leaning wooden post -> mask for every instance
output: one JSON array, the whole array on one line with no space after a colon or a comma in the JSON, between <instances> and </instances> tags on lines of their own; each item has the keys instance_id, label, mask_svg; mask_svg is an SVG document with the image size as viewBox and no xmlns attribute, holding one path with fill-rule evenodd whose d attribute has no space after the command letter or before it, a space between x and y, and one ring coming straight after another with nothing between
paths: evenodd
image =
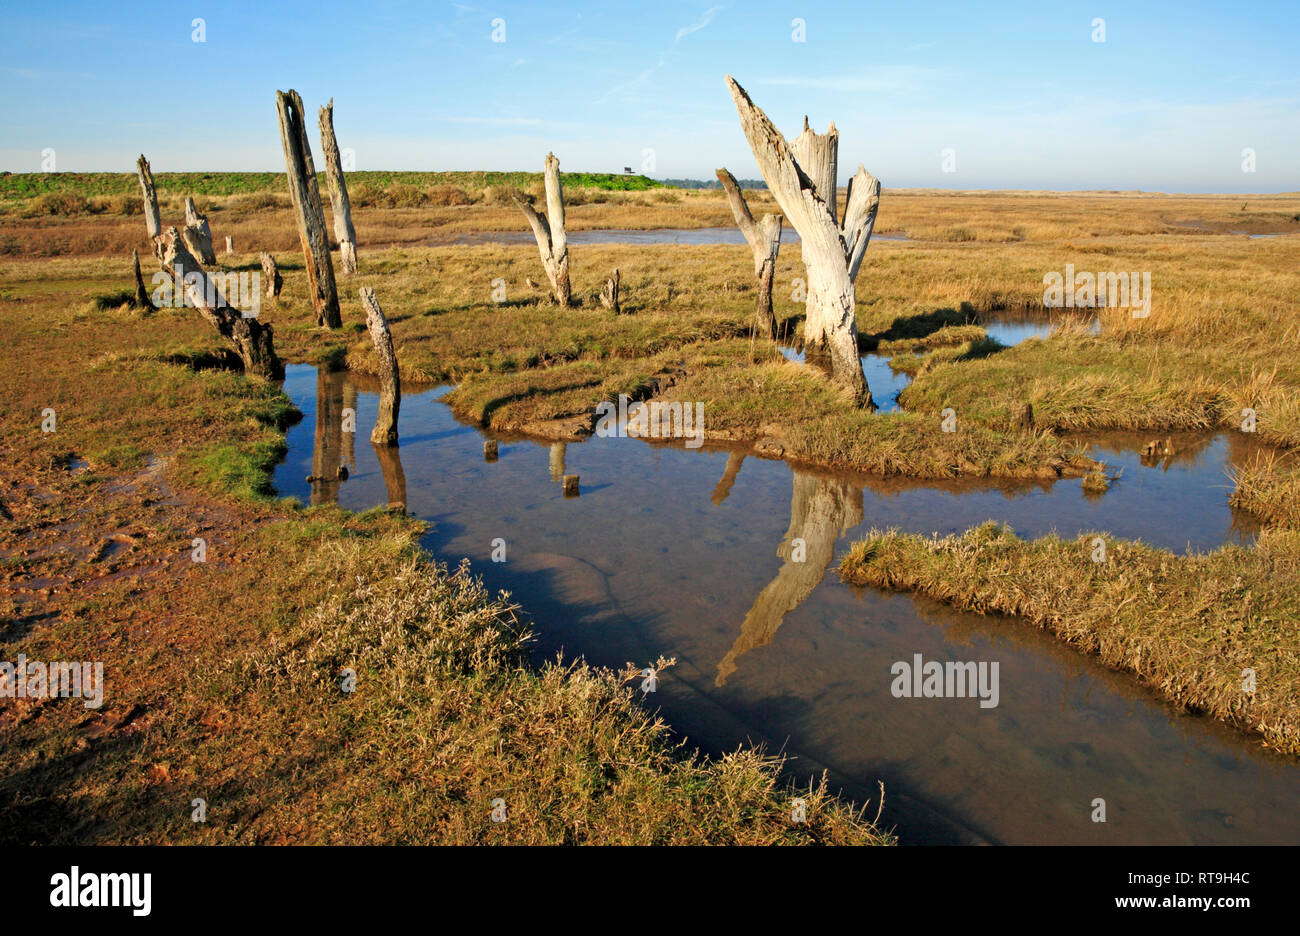
<instances>
[{"instance_id":1,"label":"leaning wooden post","mask_svg":"<svg viewBox=\"0 0 1300 936\"><path fill-rule=\"evenodd\" d=\"M804 328L806 362L821 364L863 407L874 408L857 347L854 283L872 232L879 204L880 183L861 166L850 183L842 223L837 218L836 182L838 134L832 124L827 134L817 135L807 128L790 144L730 75L725 79L739 114L741 125L763 176L783 212L799 234L808 283L807 311Z\"/></svg>"},{"instance_id":2,"label":"leaning wooden post","mask_svg":"<svg viewBox=\"0 0 1300 936\"><path fill-rule=\"evenodd\" d=\"M243 361L245 372L276 380L284 378L284 369L274 350L272 326L260 323L256 318L245 318L240 310L230 306L216 280L208 274L187 248L175 226L170 226L160 239L163 269L173 280L175 293L189 301L217 331L233 345Z\"/></svg>"},{"instance_id":3,"label":"leaning wooden post","mask_svg":"<svg viewBox=\"0 0 1300 936\"><path fill-rule=\"evenodd\" d=\"M541 215L529 204L515 195L514 200L527 217L535 235L543 265L551 285L555 301L562 306L569 305L571 293L565 224L563 196L559 176L559 160L550 152L545 161L545 186L547 206L547 215Z\"/></svg>"},{"instance_id":4,"label":"leaning wooden post","mask_svg":"<svg viewBox=\"0 0 1300 936\"><path fill-rule=\"evenodd\" d=\"M355 274L357 270L355 235L350 215L350 203L343 172L333 124L333 102L332 97L328 106L319 107L319 123L333 213L335 238L339 242L342 270L345 275Z\"/></svg>"},{"instance_id":5,"label":"leaning wooden post","mask_svg":"<svg viewBox=\"0 0 1300 936\"><path fill-rule=\"evenodd\" d=\"M138 253L137 249L133 248L132 253L134 279L135 283L135 305L147 312L152 312L154 308L149 294L143 282Z\"/></svg>"},{"instance_id":6,"label":"leaning wooden post","mask_svg":"<svg viewBox=\"0 0 1300 936\"><path fill-rule=\"evenodd\" d=\"M754 259L755 273L759 281L756 305L756 332L772 339L777 336L772 300L772 288L776 264L780 246L783 222L780 215L765 214L759 222L755 222L737 182L728 169L716 169L716 175L726 192L737 224L750 247Z\"/></svg>"},{"instance_id":7,"label":"leaning wooden post","mask_svg":"<svg viewBox=\"0 0 1300 936\"><path fill-rule=\"evenodd\" d=\"M154 247L155 255L161 258L161 250L158 239L162 233L159 209L155 187L150 165L142 153L137 160L137 167L138 177L141 189L146 226L149 238Z\"/></svg>"},{"instance_id":8,"label":"leaning wooden post","mask_svg":"<svg viewBox=\"0 0 1300 936\"><path fill-rule=\"evenodd\" d=\"M330 328L342 327L338 296L323 218L323 210L313 161L303 122L303 105L298 93L291 89L287 92L277 91L277 105L282 144L285 155L289 189L297 220L309 284L318 325Z\"/></svg>"},{"instance_id":9,"label":"leaning wooden post","mask_svg":"<svg viewBox=\"0 0 1300 936\"><path fill-rule=\"evenodd\" d=\"M400 403L400 378L389 326L371 288L363 286L360 290L361 300L366 312L367 327L378 357L381 387L378 416L370 438L372 444L394 446L398 444L397 420Z\"/></svg>"},{"instance_id":10,"label":"leaning wooden post","mask_svg":"<svg viewBox=\"0 0 1300 936\"><path fill-rule=\"evenodd\" d=\"M199 213L192 197L187 197L185 204L185 227L182 233L187 246L205 265L215 265L216 259L210 229L206 216Z\"/></svg>"}]
</instances>

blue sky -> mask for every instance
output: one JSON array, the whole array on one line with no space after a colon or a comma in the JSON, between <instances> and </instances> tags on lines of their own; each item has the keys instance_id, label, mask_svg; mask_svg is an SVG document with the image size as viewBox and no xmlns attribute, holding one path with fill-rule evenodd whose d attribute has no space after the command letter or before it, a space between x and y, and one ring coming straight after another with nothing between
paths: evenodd
<instances>
[{"instance_id":1,"label":"blue sky","mask_svg":"<svg viewBox=\"0 0 1300 936\"><path fill-rule=\"evenodd\" d=\"M889 187L1016 188L1253 192L1300 191L1300 3L1239 1L1231 4L1090 2L968 3L722 3L664 0L654 3L314 3L294 9L268 3L6 3L0 13L0 169L36 172L44 149L53 148L59 171L132 170L135 154L146 152L155 170L284 169L275 116L275 89L297 88L311 113L313 147L320 162L314 110L333 96L339 145L356 150L357 169L539 169L547 150L555 150L564 170L617 171L628 165L653 176L709 178L724 165L741 177L758 176L722 78L731 72L789 137L800 129L805 112L819 131L832 119L839 129L841 182L862 162ZM192 42L195 17L205 19L206 42ZM1245 148L1255 150L1255 173L1241 171ZM1095 18L1105 19L1105 42L1093 42ZM492 41L496 18L504 20L504 42ZM794 42L795 19L803 20L805 41Z\"/></svg>"}]
</instances>

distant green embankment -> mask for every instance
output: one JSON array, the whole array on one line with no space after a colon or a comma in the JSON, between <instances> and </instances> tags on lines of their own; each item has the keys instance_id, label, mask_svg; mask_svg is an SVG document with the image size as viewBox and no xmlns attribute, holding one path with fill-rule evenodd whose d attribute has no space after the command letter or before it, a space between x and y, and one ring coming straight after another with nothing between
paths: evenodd
<instances>
[{"instance_id":1,"label":"distant green embankment","mask_svg":"<svg viewBox=\"0 0 1300 936\"><path fill-rule=\"evenodd\" d=\"M0 198L9 201L33 198L48 194L71 194L85 197L139 194L136 173L0 173ZM525 190L543 180L540 172L469 172L357 171L348 173L349 186L365 185L382 190L394 185L409 186L422 190L443 186L452 186L472 193L498 186ZM155 182L160 195L226 196L264 192L287 193L285 174L269 172L197 172L179 173L155 172ZM564 186L619 191L637 191L663 187L661 183L641 175L575 172L561 174ZM326 185L324 173L318 173L322 191Z\"/></svg>"}]
</instances>

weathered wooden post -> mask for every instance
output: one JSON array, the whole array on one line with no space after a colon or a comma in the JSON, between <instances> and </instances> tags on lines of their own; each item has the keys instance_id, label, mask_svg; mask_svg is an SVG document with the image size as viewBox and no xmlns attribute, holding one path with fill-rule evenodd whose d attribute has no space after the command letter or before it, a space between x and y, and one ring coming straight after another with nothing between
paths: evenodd
<instances>
[{"instance_id":1,"label":"weathered wooden post","mask_svg":"<svg viewBox=\"0 0 1300 936\"><path fill-rule=\"evenodd\" d=\"M192 197L187 197L185 204L185 227L182 233L186 245L204 265L215 265L216 259L210 229L206 216L199 213Z\"/></svg>"},{"instance_id":2,"label":"weathered wooden post","mask_svg":"<svg viewBox=\"0 0 1300 936\"><path fill-rule=\"evenodd\" d=\"M316 174L303 122L303 105L298 93L291 89L287 92L277 91L277 106L282 143L285 155L289 189L297 220L309 284L318 325L330 328L342 327L338 296L323 218L323 212Z\"/></svg>"},{"instance_id":3,"label":"weathered wooden post","mask_svg":"<svg viewBox=\"0 0 1300 936\"><path fill-rule=\"evenodd\" d=\"M754 261L755 273L758 279L755 326L756 333L775 339L776 329L772 300L772 284L781 241L782 219L780 215L764 214L760 221L755 222L737 182L728 170L721 168L716 170L716 175L726 192L737 224L750 247Z\"/></svg>"},{"instance_id":4,"label":"weathered wooden post","mask_svg":"<svg viewBox=\"0 0 1300 936\"><path fill-rule=\"evenodd\" d=\"M225 252L227 256L233 255L233 238L229 235L225 235Z\"/></svg>"},{"instance_id":5,"label":"weathered wooden post","mask_svg":"<svg viewBox=\"0 0 1300 936\"><path fill-rule=\"evenodd\" d=\"M158 240L162 233L159 209L155 187L150 165L142 153L137 160L137 167L138 177L142 193L143 207L148 235L154 250L155 256L161 258L161 248Z\"/></svg>"},{"instance_id":6,"label":"weathered wooden post","mask_svg":"<svg viewBox=\"0 0 1300 936\"><path fill-rule=\"evenodd\" d=\"M577 497L580 493L580 475L564 475L562 481L562 489L564 497Z\"/></svg>"},{"instance_id":7,"label":"weathered wooden post","mask_svg":"<svg viewBox=\"0 0 1300 936\"><path fill-rule=\"evenodd\" d=\"M819 364L863 406L874 409L857 348L854 282L872 232L879 204L880 183L861 166L850 183L842 223L837 218L836 184L838 133L832 124L825 135L814 134L808 127L790 144L731 76L725 78L738 112L742 127L763 176L783 212L800 235L808 291L804 329L806 362Z\"/></svg>"},{"instance_id":8,"label":"weathered wooden post","mask_svg":"<svg viewBox=\"0 0 1300 936\"><path fill-rule=\"evenodd\" d=\"M132 253L134 279L135 283L135 305L147 312L152 312L154 308L149 294L143 282L138 253L137 249L133 248Z\"/></svg>"},{"instance_id":9,"label":"weathered wooden post","mask_svg":"<svg viewBox=\"0 0 1300 936\"><path fill-rule=\"evenodd\" d=\"M488 462L493 462L498 460L498 442L495 440L485 440L483 444L484 459Z\"/></svg>"},{"instance_id":10,"label":"weathered wooden post","mask_svg":"<svg viewBox=\"0 0 1300 936\"><path fill-rule=\"evenodd\" d=\"M514 200L527 217L535 235L544 269L551 284L554 300L562 306L568 306L571 293L563 197L559 176L559 160L550 152L545 161L545 186L547 206L547 215L541 215L529 204L516 196Z\"/></svg>"},{"instance_id":11,"label":"weathered wooden post","mask_svg":"<svg viewBox=\"0 0 1300 936\"><path fill-rule=\"evenodd\" d=\"M276 380L284 378L284 369L274 350L272 326L260 323L256 318L245 318L239 309L231 308L222 292L186 247L175 226L170 226L161 237L163 270L173 278L176 295L188 299L222 336L232 344L243 361L245 372Z\"/></svg>"},{"instance_id":12,"label":"weathered wooden post","mask_svg":"<svg viewBox=\"0 0 1300 936\"><path fill-rule=\"evenodd\" d=\"M319 123L333 213L335 237L339 243L342 269L345 275L355 274L357 270L355 235L350 215L350 203L343 172L333 124L333 102L332 97L328 106L319 107Z\"/></svg>"},{"instance_id":13,"label":"weathered wooden post","mask_svg":"<svg viewBox=\"0 0 1300 936\"><path fill-rule=\"evenodd\" d=\"M389 326L371 288L363 286L360 290L361 301L366 311L367 327L378 357L381 387L378 416L370 439L373 444L394 446L398 444L397 418L400 405L400 378Z\"/></svg>"},{"instance_id":14,"label":"weathered wooden post","mask_svg":"<svg viewBox=\"0 0 1300 936\"><path fill-rule=\"evenodd\" d=\"M266 252L261 252L259 258L263 274L266 281L266 298L278 298L283 284L283 280L273 255Z\"/></svg>"},{"instance_id":15,"label":"weathered wooden post","mask_svg":"<svg viewBox=\"0 0 1300 936\"><path fill-rule=\"evenodd\" d=\"M619 269L615 267L612 277L608 279L599 296L600 303L607 309L611 310L616 314L620 314L619 293L619 286L620 276Z\"/></svg>"}]
</instances>

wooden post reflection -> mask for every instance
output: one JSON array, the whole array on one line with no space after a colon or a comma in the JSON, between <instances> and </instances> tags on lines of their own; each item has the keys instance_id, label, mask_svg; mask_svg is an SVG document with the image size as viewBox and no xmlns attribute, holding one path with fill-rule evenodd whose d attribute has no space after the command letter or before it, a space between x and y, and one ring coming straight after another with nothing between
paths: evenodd
<instances>
[{"instance_id":1,"label":"wooden post reflection","mask_svg":"<svg viewBox=\"0 0 1300 936\"><path fill-rule=\"evenodd\" d=\"M718 667L715 683L721 687L737 667L738 658L748 652L771 642L788 614L800 605L821 581L834 556L835 543L846 530L861 523L863 518L863 489L844 480L794 472L790 525L776 553L785 561L774 579L759 593L742 624L741 632Z\"/></svg>"},{"instance_id":2,"label":"wooden post reflection","mask_svg":"<svg viewBox=\"0 0 1300 936\"><path fill-rule=\"evenodd\" d=\"M723 475L713 492L711 500L715 506L721 505L728 496L746 455L740 452L733 452L729 454L727 464Z\"/></svg>"},{"instance_id":3,"label":"wooden post reflection","mask_svg":"<svg viewBox=\"0 0 1300 936\"><path fill-rule=\"evenodd\" d=\"M339 490L338 469L342 464L343 442L342 420L343 416L345 376L342 372L330 372L321 367L317 372L317 388L315 422L315 436L310 501L313 506L338 502Z\"/></svg>"},{"instance_id":4,"label":"wooden post reflection","mask_svg":"<svg viewBox=\"0 0 1300 936\"><path fill-rule=\"evenodd\" d=\"M406 481L400 457L399 447L395 445L381 445L372 443L387 489L388 507L406 510Z\"/></svg>"}]
</instances>

